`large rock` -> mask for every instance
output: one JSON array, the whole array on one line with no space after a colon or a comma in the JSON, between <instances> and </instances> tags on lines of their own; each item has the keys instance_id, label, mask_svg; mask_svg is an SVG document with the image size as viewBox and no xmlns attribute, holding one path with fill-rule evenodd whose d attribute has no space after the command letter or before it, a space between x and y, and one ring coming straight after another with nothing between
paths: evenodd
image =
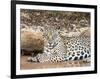
<instances>
[{"instance_id":1,"label":"large rock","mask_svg":"<svg viewBox=\"0 0 100 79\"><path fill-rule=\"evenodd\" d=\"M44 48L44 40L42 32L39 32L35 31L31 28L24 28L22 29L21 30L21 49L27 51L29 51L30 53L30 51L35 53L36 52L37 54L37 51L41 51L42 52Z\"/></svg>"}]
</instances>

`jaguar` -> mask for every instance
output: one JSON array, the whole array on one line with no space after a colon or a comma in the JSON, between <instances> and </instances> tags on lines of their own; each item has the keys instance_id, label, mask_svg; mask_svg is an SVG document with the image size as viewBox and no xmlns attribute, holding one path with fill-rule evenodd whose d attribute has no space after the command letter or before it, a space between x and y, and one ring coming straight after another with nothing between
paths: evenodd
<instances>
[{"instance_id":1,"label":"jaguar","mask_svg":"<svg viewBox=\"0 0 100 79\"><path fill-rule=\"evenodd\" d=\"M88 59L90 62L91 54L91 44L90 37L84 36L72 37L68 37L62 38L58 31L54 31L56 32L52 33L50 38L47 43L44 47L44 49L43 53L39 53L37 56L33 57L29 57L28 60L28 61L35 62L41 62L39 63L48 62L54 63L59 62L70 61L83 60L87 61Z\"/></svg>"}]
</instances>

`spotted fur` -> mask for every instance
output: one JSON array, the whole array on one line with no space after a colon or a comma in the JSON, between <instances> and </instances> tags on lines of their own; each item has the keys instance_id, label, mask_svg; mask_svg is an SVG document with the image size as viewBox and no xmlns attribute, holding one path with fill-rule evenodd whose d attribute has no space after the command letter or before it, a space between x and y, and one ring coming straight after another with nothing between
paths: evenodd
<instances>
[{"instance_id":1,"label":"spotted fur","mask_svg":"<svg viewBox=\"0 0 100 79\"><path fill-rule=\"evenodd\" d=\"M91 49L90 42L90 37L82 37L84 36L80 37L82 36L78 37L68 37L64 39L60 37L59 33L57 32L52 35L52 39L49 40L46 46L44 46L44 53L40 54L37 55L36 58L37 61L36 61L34 62L46 62L48 61L53 63L57 62L68 61L83 60L87 59L89 58L90 60L91 55L91 51L90 47Z\"/></svg>"}]
</instances>

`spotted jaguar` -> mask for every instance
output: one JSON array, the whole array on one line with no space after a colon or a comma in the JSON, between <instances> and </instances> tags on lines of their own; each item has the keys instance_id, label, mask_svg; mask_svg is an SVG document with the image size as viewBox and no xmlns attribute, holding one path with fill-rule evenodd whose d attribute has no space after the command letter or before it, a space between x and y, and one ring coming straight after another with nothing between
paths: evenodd
<instances>
[{"instance_id":1,"label":"spotted jaguar","mask_svg":"<svg viewBox=\"0 0 100 79\"><path fill-rule=\"evenodd\" d=\"M43 63L44 62L50 62L54 63L57 62L70 61L83 60L90 59L91 57L91 51L90 47L91 49L90 37L78 36L80 37L70 37L62 38L59 33L59 32L56 31L56 32L52 34L52 37L48 41L46 46L44 46L44 50L43 53L39 53L37 56L28 58L28 61L37 62Z\"/></svg>"}]
</instances>

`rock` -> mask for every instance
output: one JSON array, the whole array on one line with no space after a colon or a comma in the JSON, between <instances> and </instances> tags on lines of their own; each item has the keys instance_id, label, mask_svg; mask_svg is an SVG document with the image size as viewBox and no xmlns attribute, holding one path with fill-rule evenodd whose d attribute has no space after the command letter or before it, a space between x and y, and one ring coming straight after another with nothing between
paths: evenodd
<instances>
[{"instance_id":1,"label":"rock","mask_svg":"<svg viewBox=\"0 0 100 79\"><path fill-rule=\"evenodd\" d=\"M43 51L44 47L44 39L41 32L37 32L35 31L31 28L25 28L21 29L21 49L27 51L34 51L34 53L41 52Z\"/></svg>"}]
</instances>

